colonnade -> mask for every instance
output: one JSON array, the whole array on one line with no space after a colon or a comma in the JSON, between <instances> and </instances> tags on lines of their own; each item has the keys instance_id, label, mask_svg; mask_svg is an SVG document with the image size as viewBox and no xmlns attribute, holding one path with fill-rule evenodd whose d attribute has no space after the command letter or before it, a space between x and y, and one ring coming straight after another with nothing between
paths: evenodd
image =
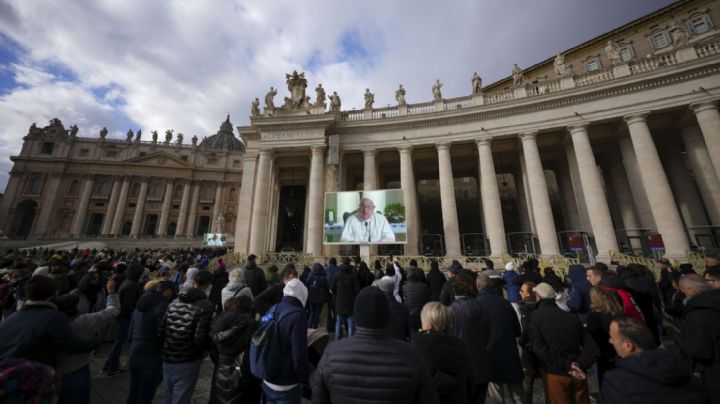
<instances>
[{"instance_id":1,"label":"colonnade","mask_svg":"<svg viewBox=\"0 0 720 404\"><path fill-rule=\"evenodd\" d=\"M683 218L647 122L648 113L638 113L623 117L623 127L617 137L617 156L622 158L622 165L614 162L607 165L606 183L588 135L590 123L573 124L563 129L567 134L567 154L574 195L566 198L565 206L573 200L585 209L582 214L576 211L574 220L579 222L584 213L597 247L597 259L609 260L609 252L620 250L611 212L609 198L619 207L619 217L615 219L625 228L639 228L656 229L663 237L667 258L683 258L690 244ZM712 225L720 225L720 118L717 105L708 102L690 106L698 122L682 127L682 140ZM516 135L522 150L520 163L522 184L518 197L525 200L529 223L538 238L541 254L561 254L542 161L537 142L539 131L527 131ZM241 193L246 198L239 203L252 207L250 216L237 222L238 242L236 250L261 255L266 249L266 234L270 213L269 193L273 151L269 148L260 148L255 173L255 156L246 162ZM474 140L477 147L481 199L485 230L492 257L498 257L507 251L507 242L492 150L493 137L484 132ZM438 172L446 255L451 256L462 255L455 197L450 142L439 142L434 145L437 152ZM322 254L323 200L325 173L325 146L312 146L308 192L308 215L306 252L318 255ZM414 255L418 253L418 205L413 166L413 149L427 145L408 145L396 147L400 164L400 180L405 204L408 236L405 254ZM381 149L362 149L363 161L363 182L365 190L378 189L378 177L376 155ZM563 183L563 191L569 186Z\"/></svg>"}]
</instances>

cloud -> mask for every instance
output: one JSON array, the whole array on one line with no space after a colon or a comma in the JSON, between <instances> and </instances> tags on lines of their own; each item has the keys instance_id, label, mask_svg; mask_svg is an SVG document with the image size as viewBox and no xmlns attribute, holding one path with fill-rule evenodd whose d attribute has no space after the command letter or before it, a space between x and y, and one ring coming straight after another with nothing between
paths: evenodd
<instances>
[{"instance_id":1,"label":"cloud","mask_svg":"<svg viewBox=\"0 0 720 404\"><path fill-rule=\"evenodd\" d=\"M263 97L270 85L280 89L276 104L285 96L284 74L296 69L306 72L311 90L321 82L328 92L337 91L342 98L344 109L362 108L365 87L375 93L376 107L394 103L394 92L400 82L406 87L408 103L430 101L432 84L437 77L444 83L443 95L448 98L469 94L471 74L476 70L487 84L508 75L514 62L526 67L671 2L667 0L655 2L570 2L563 0L547 0L542 2L461 0L446 2L427 0L382 2L378 0L351 3L326 0L308 2L207 0L202 2L147 0L115 0L46 2L37 0L11 0L0 3L0 136L0 189L5 189L10 155L17 154L28 125L58 117L67 125L77 123L81 136L94 135L103 125L119 136L130 127L144 131L174 129L189 138L196 133L200 138L215 133L229 111L234 124L247 124L251 99Z\"/></svg>"}]
</instances>

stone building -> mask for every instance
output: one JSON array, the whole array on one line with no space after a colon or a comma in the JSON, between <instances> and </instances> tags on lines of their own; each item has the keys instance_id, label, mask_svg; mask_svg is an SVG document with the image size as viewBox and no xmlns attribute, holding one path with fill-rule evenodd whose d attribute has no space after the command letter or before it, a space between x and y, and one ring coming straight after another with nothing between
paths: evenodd
<instances>
[{"instance_id":1,"label":"stone building","mask_svg":"<svg viewBox=\"0 0 720 404\"><path fill-rule=\"evenodd\" d=\"M682 258L692 245L717 249L720 221L720 33L720 1L682 0L525 69L516 66L507 78L483 87L477 75L468 74L468 96L443 99L440 80L424 89L381 89L395 94L399 105L373 109L374 94L367 90L364 110L343 111L339 94L327 95L319 84L312 101L302 72L286 75L288 94L283 105L274 106L275 87L266 94L262 110L258 98L252 104L250 125L237 128L242 141L234 137L228 120L218 133L197 146L137 141L113 141L69 135L58 121L43 129L31 128L13 169L0 211L0 227L12 236L152 235L185 237L202 233L223 214L225 231L233 234L236 252L301 251L316 255L350 252L323 244L324 191L399 188L403 189L409 242L380 251L409 255L484 255L498 257L504 252L526 251L556 255L590 246L600 259L607 259L609 251L634 250L648 254L664 250L669 258ZM405 104L405 91L426 93L429 102Z\"/></svg>"}]
</instances>

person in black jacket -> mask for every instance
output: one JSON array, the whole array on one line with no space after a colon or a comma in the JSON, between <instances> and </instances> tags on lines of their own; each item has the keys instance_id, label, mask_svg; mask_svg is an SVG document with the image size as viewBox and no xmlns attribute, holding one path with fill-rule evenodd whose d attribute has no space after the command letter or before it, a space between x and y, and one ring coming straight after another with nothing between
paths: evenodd
<instances>
[{"instance_id":1,"label":"person in black jacket","mask_svg":"<svg viewBox=\"0 0 720 404\"><path fill-rule=\"evenodd\" d=\"M409 315L408 309L401 303L396 300L394 296L394 286L395 284L392 278L386 277L378 281L377 286L385 293L389 301L390 319L388 323L388 332L391 337L397 339L404 341L408 341L411 335Z\"/></svg>"},{"instance_id":2,"label":"person in black jacket","mask_svg":"<svg viewBox=\"0 0 720 404\"><path fill-rule=\"evenodd\" d=\"M265 289L260 295L254 297L254 306L255 312L261 316L265 315L268 310L273 306L277 304L282 300L284 287L290 280L299 278L299 274L292 263L289 263L281 272L280 277L281 275L282 282L272 284Z\"/></svg>"},{"instance_id":3,"label":"person in black jacket","mask_svg":"<svg viewBox=\"0 0 720 404\"><path fill-rule=\"evenodd\" d=\"M118 291L118 295L120 300L121 310L116 320L117 325L115 339L113 345L103 368L103 372L111 376L122 372L119 361L123 346L127 340L130 323L130 319L138 301L143 292L142 285L138 282L143 273L144 269L140 264L133 264L128 267L126 278L122 283Z\"/></svg>"},{"instance_id":4,"label":"person in black jacket","mask_svg":"<svg viewBox=\"0 0 720 404\"><path fill-rule=\"evenodd\" d=\"M212 287L209 298L211 302L215 305L216 309L216 313L221 313L223 309L222 298L222 290L229 282L229 275L226 269L224 262L219 258L217 268L213 272Z\"/></svg>"},{"instance_id":5,"label":"person in black jacket","mask_svg":"<svg viewBox=\"0 0 720 404\"><path fill-rule=\"evenodd\" d=\"M309 317L308 322L309 328L318 329L320 319L320 315L329 295L329 287L323 266L319 263L315 263L312 272L308 278L307 282L308 294L308 300L307 305L309 308Z\"/></svg>"},{"instance_id":6,"label":"person in black jacket","mask_svg":"<svg viewBox=\"0 0 720 404\"><path fill-rule=\"evenodd\" d=\"M519 292L521 299L519 307L521 327L522 331L520 338L518 340L518 345L522 348L521 361L524 373L523 384L523 403L533 403L534 383L539 374L537 359L532 350L532 340L530 334L530 325L532 317L532 313L538 308L533 289L537 285L532 282L526 282L521 285Z\"/></svg>"},{"instance_id":7,"label":"person in black jacket","mask_svg":"<svg viewBox=\"0 0 720 404\"><path fill-rule=\"evenodd\" d=\"M252 307L252 299L248 296L244 295L230 298L226 301L223 313L216 318L213 327L213 342L210 355L214 365L209 402L210 404L251 403L256 404L260 402L261 389L260 380L255 378L250 372L248 350L252 336L257 327L256 321L251 317Z\"/></svg>"},{"instance_id":8,"label":"person in black jacket","mask_svg":"<svg viewBox=\"0 0 720 404\"><path fill-rule=\"evenodd\" d=\"M38 362L54 368L57 363L57 356L60 351L73 353L90 352L97 346L95 340L81 340L72 333L68 317L63 313L57 310L49 299L57 294L57 284L52 278L37 275L30 278L24 286L26 301L22 308L0 323L0 361L16 358L23 358L34 362Z\"/></svg>"},{"instance_id":9,"label":"person in black jacket","mask_svg":"<svg viewBox=\"0 0 720 404\"><path fill-rule=\"evenodd\" d=\"M426 275L424 271L420 268L419 269L418 264L415 259L411 259L409 262L409 267L407 271L408 273L408 281L409 279L410 274L415 273L416 273L418 278L420 282L425 283L427 283Z\"/></svg>"},{"instance_id":10,"label":"person in black jacket","mask_svg":"<svg viewBox=\"0 0 720 404\"><path fill-rule=\"evenodd\" d=\"M264 271L256 265L256 255L252 254L248 256L243 275L243 281L251 290L254 297L259 296L266 288L266 280Z\"/></svg>"},{"instance_id":11,"label":"person in black jacket","mask_svg":"<svg viewBox=\"0 0 720 404\"><path fill-rule=\"evenodd\" d=\"M189 403L196 384L204 353L209 350L211 342L211 324L214 307L205 294L211 285L212 275L206 271L200 271L193 277L193 288L181 293L170 305L159 327L159 336L162 341L163 377L163 402L182 403Z\"/></svg>"},{"instance_id":12,"label":"person in black jacket","mask_svg":"<svg viewBox=\"0 0 720 404\"><path fill-rule=\"evenodd\" d=\"M470 391L470 403L484 403L488 385L491 375L490 363L487 349L490 338L490 321L488 315L475 298L476 290L475 281L470 274L462 273L454 277L453 287L455 299L450 308L454 321L453 333L465 343L469 353L469 356L474 364L473 373L473 386Z\"/></svg>"},{"instance_id":13,"label":"person in black jacket","mask_svg":"<svg viewBox=\"0 0 720 404\"><path fill-rule=\"evenodd\" d=\"M599 353L597 346L592 338L582 325L577 317L560 309L555 302L556 293L548 283L540 283L533 290L539 303L538 308L533 312L530 325L533 352L538 359L545 389L546 401L550 403L589 403L589 394L586 371L594 362Z\"/></svg>"},{"instance_id":14,"label":"person in black jacket","mask_svg":"<svg viewBox=\"0 0 720 404\"><path fill-rule=\"evenodd\" d=\"M150 281L145 286L145 292L138 301L130 322L129 341L130 345L129 356L130 383L127 404L148 404L152 402L156 390L162 381L162 362L161 351L162 343L158 336L158 325L163 318L170 301L175 297L175 287L173 281Z\"/></svg>"},{"instance_id":15,"label":"person in black jacket","mask_svg":"<svg viewBox=\"0 0 720 404\"><path fill-rule=\"evenodd\" d=\"M390 317L387 295L377 288L369 287L360 291L354 303L355 321L358 327L354 337L331 343L325 351L312 380L312 395L313 403L339 403L348 404L378 402L389 404L411 403L439 403L438 398L427 365L421 355L409 343L391 338L388 334L387 328Z\"/></svg>"},{"instance_id":16,"label":"person in black jacket","mask_svg":"<svg viewBox=\"0 0 720 404\"><path fill-rule=\"evenodd\" d=\"M616 364L616 369L609 371L605 376L597 402L603 404L647 403L668 404L682 403L687 404L703 404L708 402L708 395L703 389L702 383L693 376L692 368L688 362L667 349L656 349L653 336L646 326L636 318L619 317L610 323L610 340L620 358Z\"/></svg>"},{"instance_id":17,"label":"person in black jacket","mask_svg":"<svg viewBox=\"0 0 720 404\"><path fill-rule=\"evenodd\" d=\"M430 301L439 301L441 292L445 283L447 282L445 275L439 270L439 266L436 260L432 260L430 266L430 271L427 273L426 278L427 283L430 290Z\"/></svg>"},{"instance_id":18,"label":"person in black jacket","mask_svg":"<svg viewBox=\"0 0 720 404\"><path fill-rule=\"evenodd\" d=\"M452 335L452 327L453 319L450 309L438 302L429 302L422 308L421 315L422 330L414 335L412 343L426 360L430 368L430 373L441 403L446 404L463 404L468 403L469 397L468 393L473 386L471 375L473 365L470 360L467 348L462 340Z\"/></svg>"},{"instance_id":19,"label":"person in black jacket","mask_svg":"<svg viewBox=\"0 0 720 404\"><path fill-rule=\"evenodd\" d=\"M368 286L371 286L375 278L373 274L370 271L367 264L362 261L357 265L357 275L360 288L361 289Z\"/></svg>"},{"instance_id":20,"label":"person in black jacket","mask_svg":"<svg viewBox=\"0 0 720 404\"><path fill-rule=\"evenodd\" d=\"M331 285L331 290L334 297L334 301L336 317L335 332L335 341L342 339L342 325L346 324L348 338L354 334L353 311L353 303L360 289L359 283L348 258L345 258L339 272L335 276Z\"/></svg>"},{"instance_id":21,"label":"person in black jacket","mask_svg":"<svg viewBox=\"0 0 720 404\"><path fill-rule=\"evenodd\" d=\"M614 348L609 342L609 330L612 319L622 315L622 307L615 297L613 292L604 290L599 287L592 287L590 290L591 304L591 310L588 316L586 328L598 346L600 354L597 360L598 381L601 385L605 373L615 367L615 360L616 354Z\"/></svg>"},{"instance_id":22,"label":"person in black jacket","mask_svg":"<svg viewBox=\"0 0 720 404\"><path fill-rule=\"evenodd\" d=\"M402 286L404 301L404 303L407 308L409 316L409 324L411 332L411 335L418 331L421 325L420 320L420 314L424 305L430 300L429 290L426 284L422 282L422 279L419 274L423 272L417 268L410 267L408 278L408 282Z\"/></svg>"}]
</instances>

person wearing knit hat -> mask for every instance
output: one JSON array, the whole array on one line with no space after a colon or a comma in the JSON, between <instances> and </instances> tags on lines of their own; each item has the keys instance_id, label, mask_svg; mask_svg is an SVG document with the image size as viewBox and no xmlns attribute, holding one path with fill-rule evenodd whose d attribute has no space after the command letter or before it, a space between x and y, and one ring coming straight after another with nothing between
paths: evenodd
<instances>
[{"instance_id":1,"label":"person wearing knit hat","mask_svg":"<svg viewBox=\"0 0 720 404\"><path fill-rule=\"evenodd\" d=\"M375 287L366 287L359 292L354 303L354 313L357 329L353 337L336 341L328 345L315 373L312 380L312 396L314 402L332 402L348 404L374 402L399 403L405 402L424 403L439 403L438 397L426 363L415 348L406 342L391 338L387 330L391 315L387 293Z\"/></svg>"},{"instance_id":2,"label":"person wearing knit hat","mask_svg":"<svg viewBox=\"0 0 720 404\"><path fill-rule=\"evenodd\" d=\"M280 338L280 344L278 348L289 360L284 361L281 369L270 379L263 380L263 391L268 403L280 402L285 403L295 403L300 404L302 399L302 386L309 384L308 345L307 332L308 328L307 319L304 309L308 295L307 288L298 278L289 280L283 290L283 297L281 301L274 309L270 309L263 319L271 314L279 319L277 325Z\"/></svg>"}]
</instances>

